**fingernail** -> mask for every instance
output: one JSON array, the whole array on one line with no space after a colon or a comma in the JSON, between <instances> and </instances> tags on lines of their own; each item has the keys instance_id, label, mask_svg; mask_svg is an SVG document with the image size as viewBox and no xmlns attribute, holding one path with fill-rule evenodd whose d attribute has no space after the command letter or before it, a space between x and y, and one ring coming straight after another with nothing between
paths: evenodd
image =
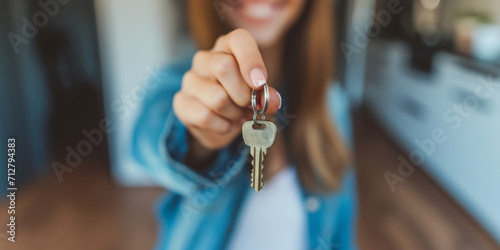
<instances>
[{"instance_id":1,"label":"fingernail","mask_svg":"<svg viewBox=\"0 0 500 250\"><path fill-rule=\"evenodd\" d=\"M280 109L282 105L282 100L281 96L279 92L276 93L278 94L280 101L279 108L277 109Z\"/></svg>"},{"instance_id":2,"label":"fingernail","mask_svg":"<svg viewBox=\"0 0 500 250\"><path fill-rule=\"evenodd\" d=\"M250 78L255 87L260 87L266 83L266 79L264 74L261 69L255 68L250 71Z\"/></svg>"}]
</instances>

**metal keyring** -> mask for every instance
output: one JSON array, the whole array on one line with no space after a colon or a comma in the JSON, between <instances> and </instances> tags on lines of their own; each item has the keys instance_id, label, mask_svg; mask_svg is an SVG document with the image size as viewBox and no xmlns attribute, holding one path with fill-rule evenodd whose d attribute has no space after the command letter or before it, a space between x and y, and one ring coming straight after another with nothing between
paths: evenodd
<instances>
[{"instance_id":1,"label":"metal keyring","mask_svg":"<svg viewBox=\"0 0 500 250\"><path fill-rule=\"evenodd\" d=\"M252 90L252 95L251 102L254 113L253 119L255 124L258 124L257 120L257 116L261 116L261 119L265 119L265 114L268 108L270 100L269 93L269 91L267 83L265 83L264 86L264 97L265 101L264 106L262 110L259 110L257 107L256 101L257 97L257 90Z\"/></svg>"}]
</instances>

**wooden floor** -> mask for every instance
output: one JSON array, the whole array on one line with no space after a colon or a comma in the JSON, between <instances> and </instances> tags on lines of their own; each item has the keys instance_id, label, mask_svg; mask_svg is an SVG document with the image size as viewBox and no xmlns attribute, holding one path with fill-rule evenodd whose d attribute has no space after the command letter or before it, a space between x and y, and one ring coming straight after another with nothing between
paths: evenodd
<instances>
[{"instance_id":1,"label":"wooden floor","mask_svg":"<svg viewBox=\"0 0 500 250\"><path fill-rule=\"evenodd\" d=\"M397 167L399 163L398 155L406 155L397 149L384 134L378 126L367 115L359 114L354 119L355 123L356 163L358 170L358 179L360 199L360 210L359 239L362 249L391 249L418 250L422 249L451 250L467 250L500 249L493 239L485 233L471 217L460 207L425 173L419 169L405 179L405 182L397 184L395 192L391 191L383 175L386 170L397 174Z\"/></svg>"},{"instance_id":2,"label":"wooden floor","mask_svg":"<svg viewBox=\"0 0 500 250\"><path fill-rule=\"evenodd\" d=\"M163 191L158 188L125 188L116 186L110 179L106 166L93 162L86 162L67 175L60 184L53 175L25 187L18 193L16 221L17 225L16 243L7 242L6 233L0 232L0 249L124 249L150 249L154 244L156 236L156 222L152 213L152 206L155 200ZM359 241L362 249L399 250L413 249L438 250L500 249L488 235L427 176L417 169L405 182L398 185L395 192L391 192L383 176L385 170L396 172L399 151L368 118L358 114L355 120L356 154L358 173L360 198ZM0 207L0 224L7 224L7 205L4 201Z\"/></svg>"}]
</instances>

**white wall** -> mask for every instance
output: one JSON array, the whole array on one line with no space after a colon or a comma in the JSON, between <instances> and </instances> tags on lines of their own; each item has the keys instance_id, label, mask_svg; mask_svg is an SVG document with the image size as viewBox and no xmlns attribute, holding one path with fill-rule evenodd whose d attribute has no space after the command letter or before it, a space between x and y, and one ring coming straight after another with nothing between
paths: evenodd
<instances>
[{"instance_id":1,"label":"white wall","mask_svg":"<svg viewBox=\"0 0 500 250\"><path fill-rule=\"evenodd\" d=\"M357 108L362 104L364 88L364 75L366 63L366 51L369 39L364 43L360 43L358 39L360 35L358 31L364 29L373 23L373 17L369 14L373 11L375 2L374 0L348 0L347 3L349 16L346 25L346 39L345 43L341 42L343 56L346 58L345 75L345 85L353 107ZM345 51L345 46L354 47L349 49L349 51L355 51L353 54Z\"/></svg>"},{"instance_id":2,"label":"white wall","mask_svg":"<svg viewBox=\"0 0 500 250\"><path fill-rule=\"evenodd\" d=\"M179 2L162 0L145 0L141 1L127 0L102 0L95 1L96 15L100 48L105 99L106 113L116 127L114 132L110 134L109 139L112 169L115 179L125 185L139 185L150 184L150 182L137 163L132 160L130 153L130 145L133 123L140 109L140 100L133 98L134 87L138 87L146 76L169 61L183 53L186 49L183 34L179 28L180 22L183 18L179 10Z\"/></svg>"}]
</instances>

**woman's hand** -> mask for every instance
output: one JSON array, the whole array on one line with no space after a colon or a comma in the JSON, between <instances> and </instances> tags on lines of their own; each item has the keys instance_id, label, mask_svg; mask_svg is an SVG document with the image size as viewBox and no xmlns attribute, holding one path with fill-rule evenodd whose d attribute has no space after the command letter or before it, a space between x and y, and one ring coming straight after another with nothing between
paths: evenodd
<instances>
[{"instance_id":1,"label":"woman's hand","mask_svg":"<svg viewBox=\"0 0 500 250\"><path fill-rule=\"evenodd\" d=\"M252 89L261 89L263 84L267 79L267 72L256 42L248 30L239 29L218 38L213 48L208 51L199 51L195 54L191 68L183 77L181 90L174 96L173 109L180 121L186 126L192 137L190 150L194 151L190 156L203 158L212 152L229 144L241 133L241 127L244 122L252 119L253 112L250 106ZM281 104L281 99L277 91L273 88L269 88L270 102L266 114L273 114L278 110Z\"/></svg>"}]
</instances>

